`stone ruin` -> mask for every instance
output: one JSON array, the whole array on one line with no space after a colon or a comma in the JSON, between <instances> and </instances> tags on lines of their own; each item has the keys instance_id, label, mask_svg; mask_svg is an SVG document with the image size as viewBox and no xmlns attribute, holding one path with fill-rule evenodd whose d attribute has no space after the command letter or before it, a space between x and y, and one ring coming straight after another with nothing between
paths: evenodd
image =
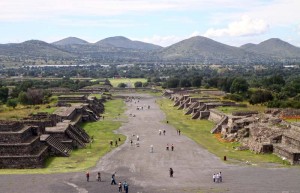
<instances>
[{"instance_id":1,"label":"stone ruin","mask_svg":"<svg viewBox=\"0 0 300 193\"><path fill-rule=\"evenodd\" d=\"M259 113L255 111L241 112L236 112L229 115L214 109L219 106L246 106L232 102L220 101L218 98L204 97L195 98L188 95L178 94L169 94L169 98L174 101L174 106L184 110L186 115L192 115L192 119L207 119L212 121L216 124L211 131L212 134L220 133L223 138L228 141L239 141L242 145L239 149L249 149L256 153L274 153L283 159L288 161L292 164L300 164L300 124L294 123L287 123L280 118L285 117L300 117L300 112L288 110L270 109L263 113Z\"/></svg>"},{"instance_id":2,"label":"stone ruin","mask_svg":"<svg viewBox=\"0 0 300 193\"><path fill-rule=\"evenodd\" d=\"M67 107L59 107L53 114L43 113L34 114L20 121L0 121L0 168L38 168L43 167L46 159L50 156L69 156L72 150L72 149L85 147L91 140L89 135L80 127L80 123L86 121L95 121L99 119L100 115L104 111L104 107L101 101L91 97L62 97L62 100L68 102L72 101L77 103Z\"/></svg>"}]
</instances>

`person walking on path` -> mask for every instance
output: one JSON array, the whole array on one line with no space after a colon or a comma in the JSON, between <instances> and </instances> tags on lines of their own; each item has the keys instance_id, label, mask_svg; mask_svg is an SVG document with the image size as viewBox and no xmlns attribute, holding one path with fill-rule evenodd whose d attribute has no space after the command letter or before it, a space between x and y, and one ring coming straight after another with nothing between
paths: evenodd
<instances>
[{"instance_id":1,"label":"person walking on path","mask_svg":"<svg viewBox=\"0 0 300 193\"><path fill-rule=\"evenodd\" d=\"M164 128L163 132L164 136L166 134L166 130Z\"/></svg>"},{"instance_id":2,"label":"person walking on path","mask_svg":"<svg viewBox=\"0 0 300 193\"><path fill-rule=\"evenodd\" d=\"M169 144L167 144L166 149L168 152L169 148Z\"/></svg>"},{"instance_id":3,"label":"person walking on path","mask_svg":"<svg viewBox=\"0 0 300 193\"><path fill-rule=\"evenodd\" d=\"M222 182L222 176L220 171L219 174L219 182Z\"/></svg>"},{"instance_id":4,"label":"person walking on path","mask_svg":"<svg viewBox=\"0 0 300 193\"><path fill-rule=\"evenodd\" d=\"M139 141L139 136L137 134L137 141Z\"/></svg>"},{"instance_id":5,"label":"person walking on path","mask_svg":"<svg viewBox=\"0 0 300 193\"><path fill-rule=\"evenodd\" d=\"M219 173L217 173L216 176L216 182L219 183Z\"/></svg>"},{"instance_id":6,"label":"person walking on path","mask_svg":"<svg viewBox=\"0 0 300 193\"><path fill-rule=\"evenodd\" d=\"M217 175L213 174L213 182L216 182L216 176Z\"/></svg>"},{"instance_id":7,"label":"person walking on path","mask_svg":"<svg viewBox=\"0 0 300 193\"><path fill-rule=\"evenodd\" d=\"M174 172L172 168L169 169L170 177L173 177L173 174Z\"/></svg>"},{"instance_id":8,"label":"person walking on path","mask_svg":"<svg viewBox=\"0 0 300 193\"><path fill-rule=\"evenodd\" d=\"M174 149L174 145L172 143L171 148L172 152Z\"/></svg>"},{"instance_id":9,"label":"person walking on path","mask_svg":"<svg viewBox=\"0 0 300 193\"><path fill-rule=\"evenodd\" d=\"M132 139L130 141L132 147L133 142Z\"/></svg>"},{"instance_id":10,"label":"person walking on path","mask_svg":"<svg viewBox=\"0 0 300 193\"><path fill-rule=\"evenodd\" d=\"M181 130L179 128L178 130L178 135L182 134L181 133Z\"/></svg>"},{"instance_id":11,"label":"person walking on path","mask_svg":"<svg viewBox=\"0 0 300 193\"><path fill-rule=\"evenodd\" d=\"M97 180L100 181L101 181L101 173L99 171L97 174Z\"/></svg>"},{"instance_id":12,"label":"person walking on path","mask_svg":"<svg viewBox=\"0 0 300 193\"><path fill-rule=\"evenodd\" d=\"M128 188L129 190L128 186L129 186L127 182L125 181L124 180L123 186L125 193L128 193Z\"/></svg>"},{"instance_id":13,"label":"person walking on path","mask_svg":"<svg viewBox=\"0 0 300 193\"><path fill-rule=\"evenodd\" d=\"M123 183L119 182L118 187L119 192L122 192L122 184Z\"/></svg>"},{"instance_id":14,"label":"person walking on path","mask_svg":"<svg viewBox=\"0 0 300 193\"><path fill-rule=\"evenodd\" d=\"M88 170L86 173L86 178L88 183L89 181L89 177L90 175Z\"/></svg>"},{"instance_id":15,"label":"person walking on path","mask_svg":"<svg viewBox=\"0 0 300 193\"><path fill-rule=\"evenodd\" d=\"M114 185L112 184L116 185L115 176L115 174L116 172L112 174L111 185Z\"/></svg>"}]
</instances>

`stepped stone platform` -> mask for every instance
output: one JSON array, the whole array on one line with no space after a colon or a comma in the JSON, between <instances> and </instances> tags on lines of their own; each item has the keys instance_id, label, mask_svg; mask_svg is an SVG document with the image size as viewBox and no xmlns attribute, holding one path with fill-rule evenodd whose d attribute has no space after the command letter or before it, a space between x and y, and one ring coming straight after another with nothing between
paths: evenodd
<instances>
[{"instance_id":1,"label":"stepped stone platform","mask_svg":"<svg viewBox=\"0 0 300 193\"><path fill-rule=\"evenodd\" d=\"M249 149L256 153L273 153L293 164L300 164L300 124L284 122L280 117L300 117L299 111L294 110L290 111L286 110L281 111L278 109L268 110L264 113L259 113L255 111L238 112L228 115L217 110L214 108L221 106L246 106L242 104L236 104L235 102L215 100L217 98L196 98L174 92L167 91L163 94L175 102L173 106L180 110L185 109L185 115L192 115L192 119L207 119L216 123L215 127L211 129L212 134L220 133L225 140L232 141L240 141L243 145L242 149Z\"/></svg>"},{"instance_id":2,"label":"stepped stone platform","mask_svg":"<svg viewBox=\"0 0 300 193\"><path fill-rule=\"evenodd\" d=\"M72 102L76 101L76 103L66 107L59 107L53 114L43 113L34 114L19 121L0 121L0 168L34 168L43 167L46 159L50 156L69 156L72 150L72 149L85 147L90 141L89 135L79 126L82 121L98 121L104 110L104 106L101 101L93 97L87 97L84 95L77 95L75 96L67 96L60 98L66 102Z\"/></svg>"}]
</instances>

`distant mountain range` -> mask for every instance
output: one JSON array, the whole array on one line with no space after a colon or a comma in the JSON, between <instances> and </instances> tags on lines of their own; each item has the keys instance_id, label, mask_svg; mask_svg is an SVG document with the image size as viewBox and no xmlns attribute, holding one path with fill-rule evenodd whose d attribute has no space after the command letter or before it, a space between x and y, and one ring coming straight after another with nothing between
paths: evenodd
<instances>
[{"instance_id":1,"label":"distant mountain range","mask_svg":"<svg viewBox=\"0 0 300 193\"><path fill-rule=\"evenodd\" d=\"M67 59L78 59L89 58L101 62L175 62L185 62L211 64L262 64L273 63L300 62L300 48L292 45L279 39L273 38L257 44L246 44L240 47L229 46L205 37L199 36L193 37L179 42L164 48L160 46L139 41L133 41L125 37L119 36L106 38L95 43L90 43L84 40L74 37L70 37L54 42L50 44L39 40L32 40L14 44L0 44L0 57L15 57L23 59L30 58L50 58L54 60Z\"/></svg>"}]
</instances>

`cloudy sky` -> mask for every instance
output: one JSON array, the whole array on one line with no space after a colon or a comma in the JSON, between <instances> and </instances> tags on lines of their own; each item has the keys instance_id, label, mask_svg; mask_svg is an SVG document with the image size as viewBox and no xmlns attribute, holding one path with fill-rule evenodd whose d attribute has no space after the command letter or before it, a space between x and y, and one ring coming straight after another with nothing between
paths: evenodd
<instances>
[{"instance_id":1,"label":"cloudy sky","mask_svg":"<svg viewBox=\"0 0 300 193\"><path fill-rule=\"evenodd\" d=\"M134 40L139 40L165 46L170 45L184 39L194 36L201 35L230 45L237 46L247 43L257 43L272 38L279 38L292 44L300 47L300 0L0 0L0 43L10 43L21 42L31 39L36 39L45 41L50 43L70 36L77 37L93 43L104 38L114 36L125 36Z\"/></svg>"}]
</instances>

